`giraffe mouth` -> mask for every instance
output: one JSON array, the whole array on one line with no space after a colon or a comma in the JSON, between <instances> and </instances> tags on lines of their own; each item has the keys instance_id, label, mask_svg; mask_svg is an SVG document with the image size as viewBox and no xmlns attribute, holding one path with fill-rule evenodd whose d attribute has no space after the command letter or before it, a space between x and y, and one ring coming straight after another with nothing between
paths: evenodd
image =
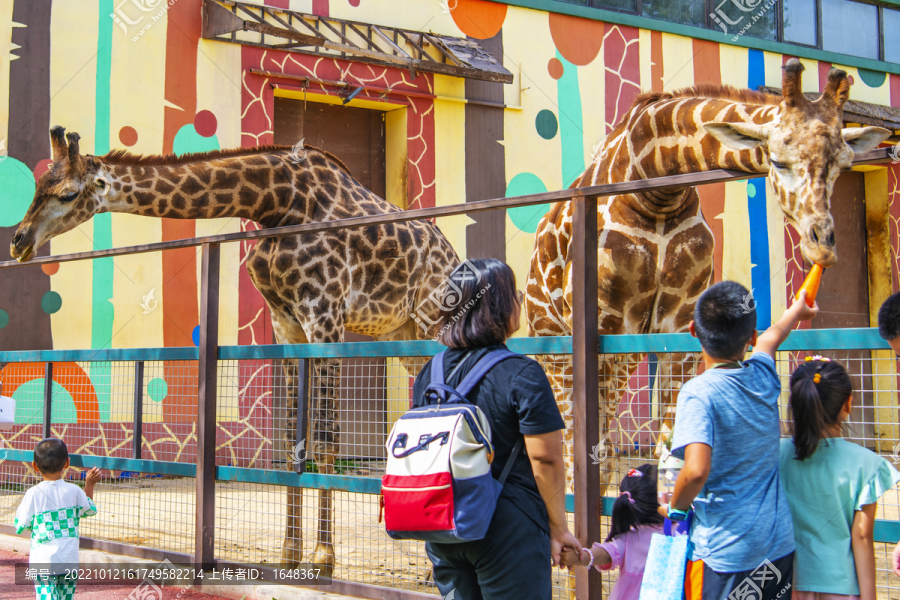
<instances>
[{"instance_id":1,"label":"giraffe mouth","mask_svg":"<svg viewBox=\"0 0 900 600\"><path fill-rule=\"evenodd\" d=\"M21 254L16 260L21 263L26 262L30 259L34 251L34 246L32 245L24 249Z\"/></svg>"}]
</instances>

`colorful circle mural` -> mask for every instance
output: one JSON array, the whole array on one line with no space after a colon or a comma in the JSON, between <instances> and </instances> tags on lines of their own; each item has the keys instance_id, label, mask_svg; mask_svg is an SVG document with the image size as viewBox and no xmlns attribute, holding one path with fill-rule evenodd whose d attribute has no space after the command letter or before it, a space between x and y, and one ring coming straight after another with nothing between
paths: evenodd
<instances>
[{"instance_id":1,"label":"colorful circle mural","mask_svg":"<svg viewBox=\"0 0 900 600\"><path fill-rule=\"evenodd\" d=\"M34 197L36 186L36 182L33 172L22 162L12 157L7 157L0 162L0 186L3 190L3 200L0 204L0 227L9 227L17 225L22 219L27 211Z\"/></svg>"},{"instance_id":2,"label":"colorful circle mural","mask_svg":"<svg viewBox=\"0 0 900 600\"><path fill-rule=\"evenodd\" d=\"M136 144L138 140L138 136L137 132L133 127L129 126L125 126L120 129L119 134L119 140L124 146L130 147Z\"/></svg>"},{"instance_id":3,"label":"colorful circle mural","mask_svg":"<svg viewBox=\"0 0 900 600\"><path fill-rule=\"evenodd\" d=\"M548 63L548 72L553 79L557 80L561 79L564 74L564 67L561 61L557 58L552 58Z\"/></svg>"},{"instance_id":4,"label":"colorful circle mural","mask_svg":"<svg viewBox=\"0 0 900 600\"><path fill-rule=\"evenodd\" d=\"M196 131L200 136L208 138L216 134L217 130L217 120L214 114L208 110L202 110L197 113L194 120L194 127Z\"/></svg>"},{"instance_id":5,"label":"colorful circle mural","mask_svg":"<svg viewBox=\"0 0 900 600\"><path fill-rule=\"evenodd\" d=\"M447 4L454 22L460 30L468 36L478 39L487 39L493 37L501 30L507 14L508 5L478 0L447 0Z\"/></svg>"},{"instance_id":6,"label":"colorful circle mural","mask_svg":"<svg viewBox=\"0 0 900 600\"><path fill-rule=\"evenodd\" d=\"M158 403L163 401L163 399L167 396L168 390L167 382L161 378L153 378L147 385L147 394L151 400Z\"/></svg>"},{"instance_id":7,"label":"colorful circle mural","mask_svg":"<svg viewBox=\"0 0 900 600\"><path fill-rule=\"evenodd\" d=\"M54 314L60 310L62 303L61 297L57 292L49 291L42 296L41 305L42 310L48 314Z\"/></svg>"},{"instance_id":8,"label":"colorful circle mural","mask_svg":"<svg viewBox=\"0 0 900 600\"><path fill-rule=\"evenodd\" d=\"M507 211L510 219L517 228L526 233L535 233L540 220L550 208L551 204L536 205L512 208ZM506 192L506 197L543 193L547 192L547 188L539 177L531 173L519 173L509 182Z\"/></svg>"},{"instance_id":9,"label":"colorful circle mural","mask_svg":"<svg viewBox=\"0 0 900 600\"><path fill-rule=\"evenodd\" d=\"M556 116L551 110L543 109L537 115L535 121L535 126L538 133L541 137L548 140L554 138L558 132L559 126Z\"/></svg>"},{"instance_id":10,"label":"colorful circle mural","mask_svg":"<svg viewBox=\"0 0 900 600\"><path fill-rule=\"evenodd\" d=\"M598 55L603 44L604 36L604 22L554 13L549 13L549 25L552 38L556 47L564 58L575 65L582 66L590 64Z\"/></svg>"}]
</instances>

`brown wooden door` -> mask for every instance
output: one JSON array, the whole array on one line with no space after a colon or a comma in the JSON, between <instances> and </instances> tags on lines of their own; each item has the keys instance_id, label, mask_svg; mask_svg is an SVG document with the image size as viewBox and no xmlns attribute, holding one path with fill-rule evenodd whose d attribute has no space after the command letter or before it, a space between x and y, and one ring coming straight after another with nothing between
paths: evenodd
<instances>
[{"instance_id":1,"label":"brown wooden door","mask_svg":"<svg viewBox=\"0 0 900 600\"><path fill-rule=\"evenodd\" d=\"M386 196L385 185L385 131L384 112L378 111L283 98L275 98L275 116L274 143L292 146L304 138L305 144L325 150L338 157L350 170L355 179L368 189L382 198Z\"/></svg>"},{"instance_id":2,"label":"brown wooden door","mask_svg":"<svg viewBox=\"0 0 900 600\"><path fill-rule=\"evenodd\" d=\"M832 213L835 224L835 234L838 256L838 263L824 272L817 297L817 302L820 308L819 314L811 323L812 328L819 329L870 327L869 302L865 186L864 172L845 172L837 179L832 198ZM855 407L849 427L850 437L859 443L874 448L874 395L872 389L870 351L836 351L823 354L841 363L851 375L855 392Z\"/></svg>"},{"instance_id":3,"label":"brown wooden door","mask_svg":"<svg viewBox=\"0 0 900 600\"><path fill-rule=\"evenodd\" d=\"M306 145L316 147L329 152L341 160L361 184L381 197L385 198L385 124L383 112L283 98L275 98L274 143L292 145L303 139ZM337 408L337 419L340 430L339 459L380 458L384 456L383 446L386 436L386 368L384 359L342 359ZM373 341L372 337L347 332L344 337L346 342Z\"/></svg>"}]
</instances>

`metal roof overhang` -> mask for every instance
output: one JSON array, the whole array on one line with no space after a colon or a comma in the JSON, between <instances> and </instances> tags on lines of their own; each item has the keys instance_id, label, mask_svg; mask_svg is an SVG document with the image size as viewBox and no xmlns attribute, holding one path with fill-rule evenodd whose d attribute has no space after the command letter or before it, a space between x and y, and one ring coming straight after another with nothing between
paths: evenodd
<instances>
[{"instance_id":1,"label":"metal roof overhang","mask_svg":"<svg viewBox=\"0 0 900 600\"><path fill-rule=\"evenodd\" d=\"M493 56L473 40L325 17L231 0L204 0L202 12L202 38L300 53L321 57L350 60L409 70L413 78L417 72L428 72L508 84L513 82L513 75Z\"/></svg>"}]
</instances>

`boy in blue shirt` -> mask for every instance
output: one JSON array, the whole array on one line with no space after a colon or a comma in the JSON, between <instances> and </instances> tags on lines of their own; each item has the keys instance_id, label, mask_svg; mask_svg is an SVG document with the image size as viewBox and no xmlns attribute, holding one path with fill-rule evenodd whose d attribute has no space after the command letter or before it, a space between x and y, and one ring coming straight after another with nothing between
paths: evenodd
<instances>
[{"instance_id":1,"label":"boy in blue shirt","mask_svg":"<svg viewBox=\"0 0 900 600\"><path fill-rule=\"evenodd\" d=\"M685 460L669 505L660 508L660 513L682 521L693 503L694 515L690 536L694 554L688 564L685 586L685 600L715 600L749 598L791 600L794 543L790 510L779 479L780 416L778 407L781 385L775 366L775 352L799 321L814 318L819 307L807 307L803 291L779 321L757 337L755 308L749 308L751 292L736 282L726 281L710 287L699 297L689 331L701 341L706 372L685 384L678 397L672 446L674 455ZM752 357L742 361L749 345L755 347Z\"/></svg>"}]
</instances>

